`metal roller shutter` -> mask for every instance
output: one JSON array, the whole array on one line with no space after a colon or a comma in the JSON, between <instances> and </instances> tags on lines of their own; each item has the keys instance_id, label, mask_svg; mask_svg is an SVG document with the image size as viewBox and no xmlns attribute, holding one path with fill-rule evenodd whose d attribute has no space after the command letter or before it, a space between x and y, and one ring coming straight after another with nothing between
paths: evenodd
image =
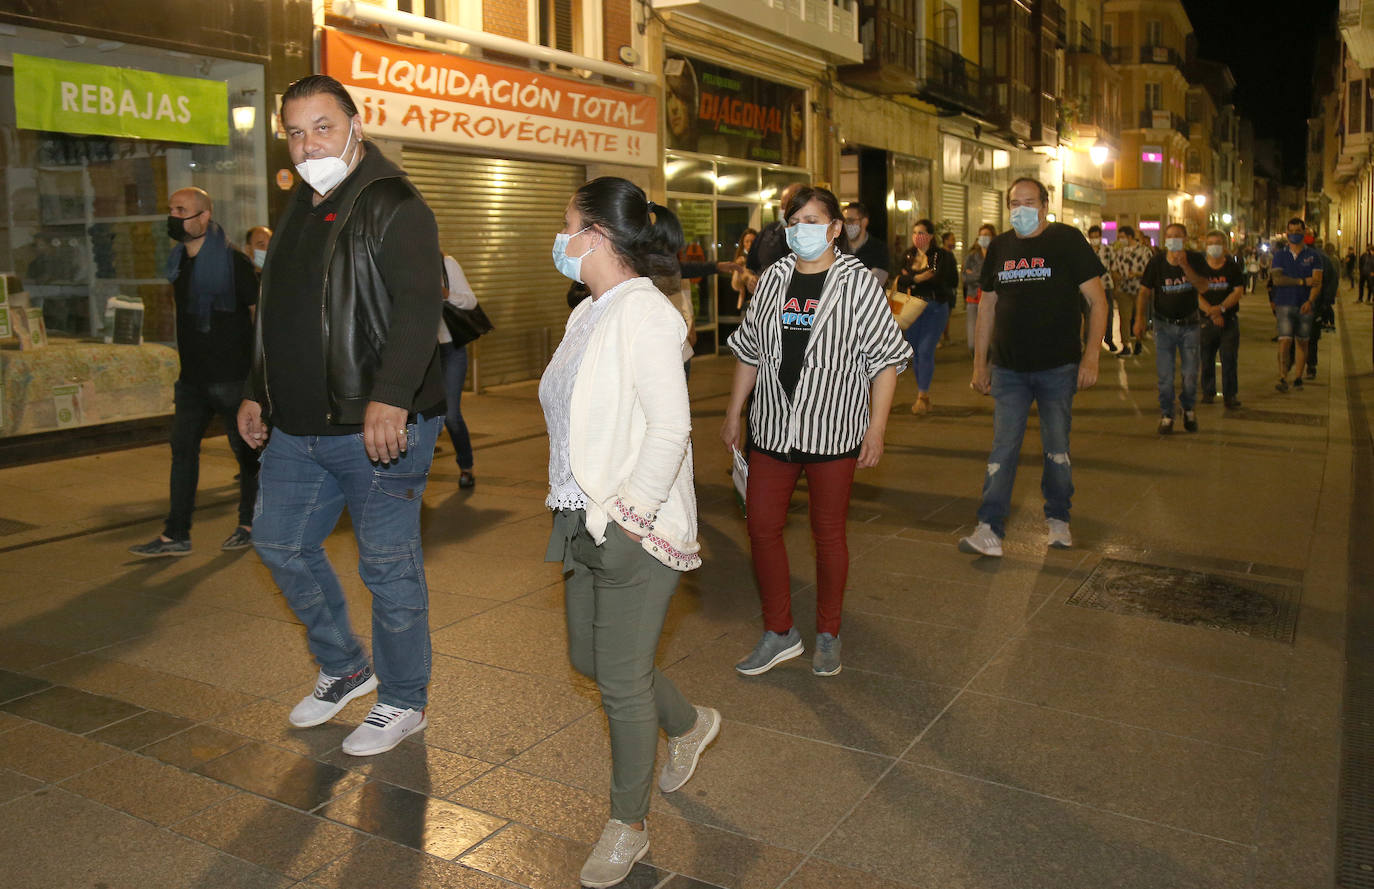
<instances>
[{"instance_id":1,"label":"metal roller shutter","mask_svg":"<svg viewBox=\"0 0 1374 889\"><path fill-rule=\"evenodd\" d=\"M1003 229L1002 217L1003 211L1002 193L995 190L984 190L981 197L982 217L980 224L986 223L993 225L999 234Z\"/></svg>"},{"instance_id":2,"label":"metal roller shutter","mask_svg":"<svg viewBox=\"0 0 1374 889\"><path fill-rule=\"evenodd\" d=\"M477 387L538 378L562 335L568 314L565 296L570 282L555 269L550 256L554 235L563 228L563 212L572 193L586 181L583 167L473 156L406 146L403 150L404 168L437 217L441 249L457 259L495 329L470 348L470 378Z\"/></svg>"},{"instance_id":3,"label":"metal roller shutter","mask_svg":"<svg viewBox=\"0 0 1374 889\"><path fill-rule=\"evenodd\" d=\"M968 239L966 230L967 208L967 187L959 183L943 182L942 187L942 220L950 223L950 230L955 234L956 240L962 244L968 244Z\"/></svg>"}]
</instances>

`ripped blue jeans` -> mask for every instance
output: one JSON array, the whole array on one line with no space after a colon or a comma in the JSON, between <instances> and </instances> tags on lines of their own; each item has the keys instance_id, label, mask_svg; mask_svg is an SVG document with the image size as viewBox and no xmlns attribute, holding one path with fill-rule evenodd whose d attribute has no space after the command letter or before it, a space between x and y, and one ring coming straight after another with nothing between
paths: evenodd
<instances>
[{"instance_id":1,"label":"ripped blue jeans","mask_svg":"<svg viewBox=\"0 0 1374 889\"><path fill-rule=\"evenodd\" d=\"M436 416L407 424L408 450L394 462L379 465L368 460L361 433L335 436L295 436L274 428L263 452L252 542L294 612L306 627L308 648L321 669L330 676L348 676L367 665L369 657L351 629L345 593L327 558L323 545L347 505L357 543L359 576L372 595L372 643L380 702L403 708L425 708L431 667L427 588L420 537L421 502L443 418Z\"/></svg>"},{"instance_id":2,"label":"ripped blue jeans","mask_svg":"<svg viewBox=\"0 0 1374 889\"><path fill-rule=\"evenodd\" d=\"M994 366L991 370L991 387L994 400L994 439L988 462L978 520L989 524L998 537L1003 537L1022 443L1032 402L1037 405L1044 462L1041 483L1046 518L1068 521L1073 490L1069 449L1072 402L1077 382L1078 364L1069 364L1043 371L1018 372Z\"/></svg>"}]
</instances>

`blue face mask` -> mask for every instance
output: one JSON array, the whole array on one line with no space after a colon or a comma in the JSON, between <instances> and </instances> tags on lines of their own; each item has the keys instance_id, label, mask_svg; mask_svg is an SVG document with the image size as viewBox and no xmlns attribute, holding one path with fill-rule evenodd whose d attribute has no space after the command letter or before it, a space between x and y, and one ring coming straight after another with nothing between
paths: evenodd
<instances>
[{"instance_id":1,"label":"blue face mask","mask_svg":"<svg viewBox=\"0 0 1374 889\"><path fill-rule=\"evenodd\" d=\"M1291 244L1298 245L1304 244L1305 234L1301 232L1288 233L1288 239Z\"/></svg>"},{"instance_id":2,"label":"blue face mask","mask_svg":"<svg viewBox=\"0 0 1374 889\"><path fill-rule=\"evenodd\" d=\"M819 258L831 244L828 236L829 224L813 224L797 223L786 228L786 239L789 247L800 259L809 261Z\"/></svg>"},{"instance_id":3,"label":"blue face mask","mask_svg":"<svg viewBox=\"0 0 1374 889\"><path fill-rule=\"evenodd\" d=\"M1026 206L1018 206L1011 209L1011 224L1016 233L1022 237L1030 237L1040 225L1040 217L1038 209Z\"/></svg>"},{"instance_id":4,"label":"blue face mask","mask_svg":"<svg viewBox=\"0 0 1374 889\"><path fill-rule=\"evenodd\" d=\"M554 263L558 271L566 277L580 283L585 283L581 276L581 270L582 260L596 250L595 246L581 255L576 257L568 256L566 252L569 241L574 237L588 230L590 225L573 234L560 233L556 235L552 253Z\"/></svg>"}]
</instances>

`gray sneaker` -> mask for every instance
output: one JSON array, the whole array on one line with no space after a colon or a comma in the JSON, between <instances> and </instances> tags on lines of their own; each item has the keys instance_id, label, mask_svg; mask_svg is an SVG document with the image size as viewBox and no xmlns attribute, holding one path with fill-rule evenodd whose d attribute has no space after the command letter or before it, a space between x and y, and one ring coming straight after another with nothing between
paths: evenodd
<instances>
[{"instance_id":1,"label":"gray sneaker","mask_svg":"<svg viewBox=\"0 0 1374 889\"><path fill-rule=\"evenodd\" d=\"M624 881L637 862L642 859L649 849L649 842L646 818L644 830L637 830L618 820L611 819L607 823L600 838L583 865L580 875L581 885L593 889L606 889Z\"/></svg>"},{"instance_id":2,"label":"gray sneaker","mask_svg":"<svg viewBox=\"0 0 1374 889\"><path fill-rule=\"evenodd\" d=\"M148 543L132 546L127 551L133 555L147 557L185 556L190 554L192 550L191 544L189 540L176 541L163 539L158 537Z\"/></svg>"},{"instance_id":3,"label":"gray sneaker","mask_svg":"<svg viewBox=\"0 0 1374 889\"><path fill-rule=\"evenodd\" d=\"M841 640L836 636L826 633L819 633L816 638L816 646L813 656L812 672L818 676L834 676L841 672Z\"/></svg>"},{"instance_id":4,"label":"gray sneaker","mask_svg":"<svg viewBox=\"0 0 1374 889\"><path fill-rule=\"evenodd\" d=\"M683 735L667 740L667 758L659 778L659 789L665 793L674 792L683 786L692 776L703 751L718 735L721 723L720 713L714 709L696 706L697 719L691 730Z\"/></svg>"},{"instance_id":5,"label":"gray sneaker","mask_svg":"<svg viewBox=\"0 0 1374 889\"><path fill-rule=\"evenodd\" d=\"M799 632L794 625L785 635L766 630L756 647L747 658L737 664L735 668L739 673L750 676L763 674L782 662L801 655L804 649Z\"/></svg>"},{"instance_id":6,"label":"gray sneaker","mask_svg":"<svg viewBox=\"0 0 1374 889\"><path fill-rule=\"evenodd\" d=\"M251 531L240 526L239 525L223 542L220 548L224 551L235 551L245 549L252 546Z\"/></svg>"}]
</instances>

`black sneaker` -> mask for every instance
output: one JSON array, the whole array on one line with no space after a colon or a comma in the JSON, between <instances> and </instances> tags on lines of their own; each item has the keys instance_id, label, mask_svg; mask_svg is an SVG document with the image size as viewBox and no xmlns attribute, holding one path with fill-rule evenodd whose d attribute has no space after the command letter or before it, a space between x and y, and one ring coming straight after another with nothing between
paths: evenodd
<instances>
[{"instance_id":1,"label":"black sneaker","mask_svg":"<svg viewBox=\"0 0 1374 889\"><path fill-rule=\"evenodd\" d=\"M245 549L252 546L251 531L240 526L235 529L222 543L221 548L224 551L233 551Z\"/></svg>"},{"instance_id":2,"label":"black sneaker","mask_svg":"<svg viewBox=\"0 0 1374 889\"><path fill-rule=\"evenodd\" d=\"M1299 391L1303 389L1303 380L1301 375L1297 375L1291 384L1293 389Z\"/></svg>"},{"instance_id":3,"label":"black sneaker","mask_svg":"<svg viewBox=\"0 0 1374 889\"><path fill-rule=\"evenodd\" d=\"M128 552L136 556L151 557L185 556L191 554L192 548L189 540L176 541L172 540L165 540L160 536L148 543L129 547Z\"/></svg>"},{"instance_id":4,"label":"black sneaker","mask_svg":"<svg viewBox=\"0 0 1374 889\"><path fill-rule=\"evenodd\" d=\"M301 728L316 726L326 722L339 712L349 701L375 690L379 683L370 666L366 666L350 676L340 677L331 676L320 670L314 692L302 699L290 713L289 720L292 725Z\"/></svg>"},{"instance_id":5,"label":"black sneaker","mask_svg":"<svg viewBox=\"0 0 1374 889\"><path fill-rule=\"evenodd\" d=\"M1316 367L1308 367L1306 374L1306 378L1310 380L1315 379L1317 372Z\"/></svg>"},{"instance_id":6,"label":"black sneaker","mask_svg":"<svg viewBox=\"0 0 1374 889\"><path fill-rule=\"evenodd\" d=\"M1276 391L1283 393L1288 393L1290 386L1286 378L1281 377L1276 383L1275 386ZM1300 385L1301 382L1300 379L1294 383Z\"/></svg>"},{"instance_id":7,"label":"black sneaker","mask_svg":"<svg viewBox=\"0 0 1374 889\"><path fill-rule=\"evenodd\" d=\"M471 471L464 470L460 472L460 477L458 483L460 488L469 489L475 487L475 477Z\"/></svg>"},{"instance_id":8,"label":"black sneaker","mask_svg":"<svg viewBox=\"0 0 1374 889\"><path fill-rule=\"evenodd\" d=\"M1141 354L1142 350L1142 343L1138 341L1134 343L1133 350L1133 354L1137 356Z\"/></svg>"},{"instance_id":9,"label":"black sneaker","mask_svg":"<svg viewBox=\"0 0 1374 889\"><path fill-rule=\"evenodd\" d=\"M1187 432L1196 432L1198 429L1198 424L1196 414L1193 410L1184 411L1184 427Z\"/></svg>"}]
</instances>

